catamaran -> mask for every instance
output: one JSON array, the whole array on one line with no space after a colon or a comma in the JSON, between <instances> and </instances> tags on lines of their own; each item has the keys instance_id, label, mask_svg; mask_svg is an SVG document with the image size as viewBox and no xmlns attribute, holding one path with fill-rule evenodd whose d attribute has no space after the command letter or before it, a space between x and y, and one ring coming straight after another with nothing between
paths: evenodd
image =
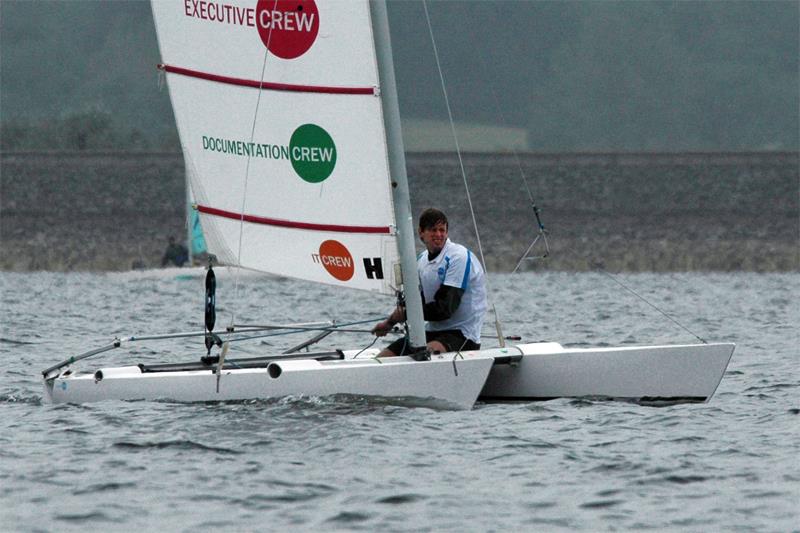
<instances>
[{"instance_id":1,"label":"catamaran","mask_svg":"<svg viewBox=\"0 0 800 533\"><path fill-rule=\"evenodd\" d=\"M384 1L232 0L225 2L152 2L160 50L192 192L209 252L222 264L320 283L396 296L407 308L406 333L412 346L425 347L424 325L415 254L416 237L412 221L386 8ZM335 324L237 325L215 330L215 276L210 267L206 279L206 321L204 331L113 339L111 344L71 357L43 371L45 399L50 402L86 402L111 399L198 401L333 395L375 396L417 404L469 409L479 397L489 400L536 400L563 397L596 397L638 400L706 401L713 395L733 354L733 343L582 349L565 348L554 342L506 344L501 333L499 347L453 353L377 358L377 349L300 352L329 333L347 329ZM77 362L132 342L194 336L205 338L206 350L189 363L138 364L73 371ZM319 333L293 350L242 359L226 357L237 335L280 328Z\"/></svg>"}]
</instances>

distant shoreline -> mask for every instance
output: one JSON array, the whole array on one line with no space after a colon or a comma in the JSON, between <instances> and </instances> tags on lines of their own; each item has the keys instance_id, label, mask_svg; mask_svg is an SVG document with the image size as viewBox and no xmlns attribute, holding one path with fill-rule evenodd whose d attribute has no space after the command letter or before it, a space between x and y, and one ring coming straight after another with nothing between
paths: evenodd
<instances>
[{"instance_id":1,"label":"distant shoreline","mask_svg":"<svg viewBox=\"0 0 800 533\"><path fill-rule=\"evenodd\" d=\"M779 272L800 270L800 168L798 152L536 153L468 153L463 155L488 268L497 271L511 271L537 233L530 202L519 174L522 169L549 233L552 254L544 261L524 262L525 269L583 271L601 268L611 271L742 271ZM184 236L185 198L183 156L173 152L26 152L0 152L2 191L0 198L0 271L124 271L137 262L151 268L158 266L169 235ZM413 213L429 205L441 206L451 218L451 236L478 251L457 160L452 153L417 152L407 154Z\"/></svg>"}]
</instances>

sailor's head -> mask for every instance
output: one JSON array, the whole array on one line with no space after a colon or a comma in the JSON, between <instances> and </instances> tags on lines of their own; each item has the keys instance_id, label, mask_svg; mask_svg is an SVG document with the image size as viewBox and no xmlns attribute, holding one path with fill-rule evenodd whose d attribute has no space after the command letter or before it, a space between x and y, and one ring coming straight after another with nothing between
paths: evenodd
<instances>
[{"instance_id":1,"label":"sailor's head","mask_svg":"<svg viewBox=\"0 0 800 533\"><path fill-rule=\"evenodd\" d=\"M446 215L440 210L433 208L427 208L420 213L419 222L419 227L420 231L432 228L439 224L444 224L445 230L448 228L448 220Z\"/></svg>"},{"instance_id":2,"label":"sailor's head","mask_svg":"<svg viewBox=\"0 0 800 533\"><path fill-rule=\"evenodd\" d=\"M448 238L448 221L446 216L442 211L432 208L427 208L421 214L419 220L419 236L421 240L430 254L435 254L442 250Z\"/></svg>"}]
</instances>

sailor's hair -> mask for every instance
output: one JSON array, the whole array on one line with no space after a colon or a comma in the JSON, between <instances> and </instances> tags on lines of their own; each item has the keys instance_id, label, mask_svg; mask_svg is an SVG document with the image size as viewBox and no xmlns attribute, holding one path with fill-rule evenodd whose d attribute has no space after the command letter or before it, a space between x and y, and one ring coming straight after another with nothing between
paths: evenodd
<instances>
[{"instance_id":1,"label":"sailor's hair","mask_svg":"<svg viewBox=\"0 0 800 533\"><path fill-rule=\"evenodd\" d=\"M446 215L440 210L433 208L427 208L420 213L419 222L419 228L422 230L432 228L441 222L448 226L448 220Z\"/></svg>"}]
</instances>

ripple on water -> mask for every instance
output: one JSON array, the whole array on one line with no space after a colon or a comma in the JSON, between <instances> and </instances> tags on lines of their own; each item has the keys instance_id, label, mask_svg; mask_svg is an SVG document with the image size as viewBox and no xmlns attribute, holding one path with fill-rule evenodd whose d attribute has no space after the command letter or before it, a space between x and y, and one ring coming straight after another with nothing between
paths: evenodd
<instances>
[{"instance_id":1,"label":"ripple on water","mask_svg":"<svg viewBox=\"0 0 800 533\"><path fill-rule=\"evenodd\" d=\"M102 483L92 484L86 487L75 489L74 494L79 495L98 493L105 493L107 492L137 487L135 482L109 482L107 483Z\"/></svg>"},{"instance_id":2,"label":"ripple on water","mask_svg":"<svg viewBox=\"0 0 800 533\"><path fill-rule=\"evenodd\" d=\"M374 501L377 503L382 504L395 505L399 505L421 501L427 499L427 497L420 494L407 493L403 494L400 494L383 497Z\"/></svg>"},{"instance_id":3,"label":"ripple on water","mask_svg":"<svg viewBox=\"0 0 800 533\"><path fill-rule=\"evenodd\" d=\"M349 396L326 398L305 397L201 404L168 402L104 402L88 405L42 405L40 371L65 355L105 344L114 336L160 331L165 324L184 331L202 324L202 282L178 284L168 276L14 275L10 278L0 346L5 379L0 394L0 495L15 504L4 511L1 530L34 530L43 508L54 509L48 529L136 530L141 528L244 530L272 529L343 530L723 530L788 531L796 529L797 445L796 315L787 294L800 293L800 275L688 275L680 277L643 275L633 278L635 287L650 286L659 294L672 292L676 315L688 325L740 344L711 403L655 407L592 398L504 404L480 403L470 412L448 412L382 403L379 399ZM500 315L558 317L513 325L531 339L545 338L573 345L685 341L670 323L602 289L598 275L537 274L500 278L494 284ZM241 297L247 319L291 321L365 316L364 309L391 308L392 298L377 303L372 295L350 295L289 280L243 279ZM787 324L754 323L749 319L774 300L786 308ZM164 353L145 343L136 349L137 358L179 357L187 348L177 344ZM218 288L219 304L234 307L221 280ZM104 361L124 362L132 355L119 349ZM540 295L535 300L517 297L535 284ZM269 341L278 350L293 344L277 336ZM302 297L291 307L281 295ZM703 313L712 319L706 323L692 320ZM111 320L113 332L101 330ZM204 350L200 339L192 348Z\"/></svg>"},{"instance_id":4,"label":"ripple on water","mask_svg":"<svg viewBox=\"0 0 800 533\"><path fill-rule=\"evenodd\" d=\"M373 515L368 513L351 511L342 511L326 519L325 523L333 525L346 525L350 526L365 522L373 518Z\"/></svg>"},{"instance_id":5,"label":"ripple on water","mask_svg":"<svg viewBox=\"0 0 800 533\"><path fill-rule=\"evenodd\" d=\"M116 521L105 512L97 511L89 511L91 512L75 513L68 513L58 512L54 514L54 519L58 521L62 521L70 523L81 523L106 522L110 523Z\"/></svg>"},{"instance_id":6,"label":"ripple on water","mask_svg":"<svg viewBox=\"0 0 800 533\"><path fill-rule=\"evenodd\" d=\"M581 503L578 507L585 509L602 509L614 507L621 504L625 504L625 500L621 500L619 499L615 500L597 500Z\"/></svg>"},{"instance_id":7,"label":"ripple on water","mask_svg":"<svg viewBox=\"0 0 800 533\"><path fill-rule=\"evenodd\" d=\"M167 440L169 441L140 442L120 441L113 444L114 447L122 450L132 450L136 451L140 450L157 449L173 449L191 451L199 451L216 453L237 455L243 453L237 450L215 446L207 445L189 440Z\"/></svg>"},{"instance_id":8,"label":"ripple on water","mask_svg":"<svg viewBox=\"0 0 800 533\"><path fill-rule=\"evenodd\" d=\"M647 479L641 479L636 481L637 484L642 485L658 485L669 484L686 485L694 483L701 483L715 478L707 476L692 474L681 475L672 473L661 476L654 476Z\"/></svg>"},{"instance_id":9,"label":"ripple on water","mask_svg":"<svg viewBox=\"0 0 800 533\"><path fill-rule=\"evenodd\" d=\"M283 487L278 491L271 493L258 493L249 495L245 498L231 499L230 502L245 509L256 510L264 510L278 508L282 505L303 502L308 502L327 497L335 492L335 489L328 487L298 485L290 487Z\"/></svg>"}]
</instances>

